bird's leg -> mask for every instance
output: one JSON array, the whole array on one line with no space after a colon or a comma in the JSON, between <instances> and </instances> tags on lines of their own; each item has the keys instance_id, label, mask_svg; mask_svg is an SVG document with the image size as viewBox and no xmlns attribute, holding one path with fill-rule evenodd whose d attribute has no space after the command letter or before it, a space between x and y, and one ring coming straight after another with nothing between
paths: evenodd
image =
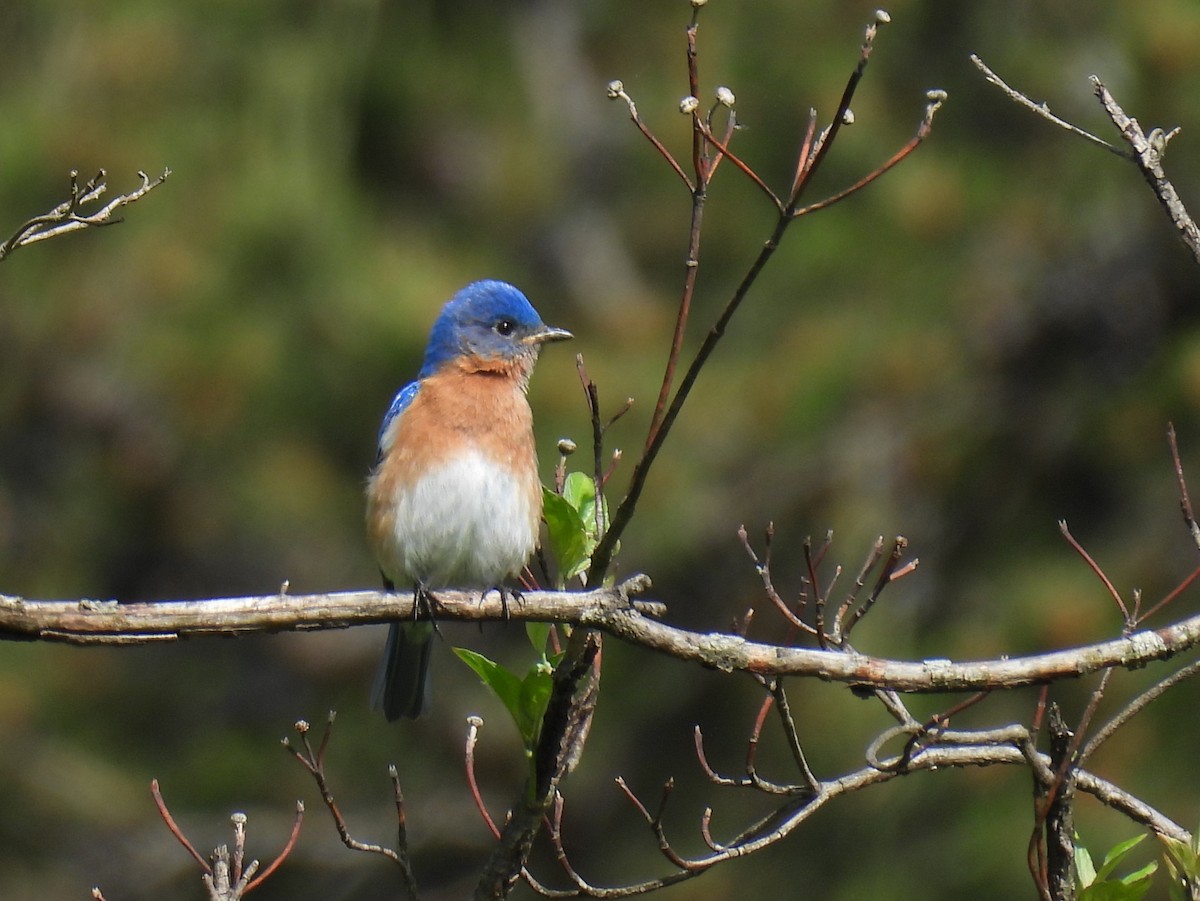
<instances>
[{"instance_id":1,"label":"bird's leg","mask_svg":"<svg viewBox=\"0 0 1200 901\"><path fill-rule=\"evenodd\" d=\"M435 613L436 602L428 588L419 582L414 584L413 591L412 622L416 623L422 620L428 620L434 626L434 632L438 631ZM381 572L382 579L385 591L394 593L396 589L393 581Z\"/></svg>"},{"instance_id":2,"label":"bird's leg","mask_svg":"<svg viewBox=\"0 0 1200 901\"><path fill-rule=\"evenodd\" d=\"M432 625L433 632L440 637L441 633L436 617L436 609L437 603L431 591L424 585L417 582L414 586L412 622L416 623L424 621Z\"/></svg>"}]
</instances>

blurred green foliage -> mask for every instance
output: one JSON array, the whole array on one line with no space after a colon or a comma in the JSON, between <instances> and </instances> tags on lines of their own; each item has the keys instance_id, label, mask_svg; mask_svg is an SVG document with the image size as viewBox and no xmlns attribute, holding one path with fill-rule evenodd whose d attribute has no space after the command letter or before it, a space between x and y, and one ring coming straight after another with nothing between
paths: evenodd
<instances>
[{"instance_id":1,"label":"blurred green foliage","mask_svg":"<svg viewBox=\"0 0 1200 901\"><path fill-rule=\"evenodd\" d=\"M412 376L438 305L469 279L500 276L522 285L549 323L570 328L607 405L638 400L610 437L632 457L654 402L681 279L689 197L603 88L618 76L665 143L686 156L684 2L213 2L9 0L0 6L0 221L7 230L62 199L68 170L107 168L114 191L135 187L137 170L175 172L118 226L19 250L0 270L0 592L37 597L153 599L354 588L378 584L361 532L361 486L391 393ZM951 94L927 145L866 192L794 228L701 379L625 537L621 571L648 570L675 623L716 630L763 599L735 532L776 521L776 583L797 590L802 537L835 529L834 558L855 571L875 534L906 534L921 569L889 592L857 634L863 650L911 657L1013 654L1115 635L1120 624L1100 585L1057 536L1062 517L1121 589L1159 598L1195 565L1178 513L1163 430L1174 419L1185 455L1200 472L1198 272L1134 169L1010 105L967 62L970 51L1061 115L1112 138L1085 80L1096 72L1143 125L1184 126L1166 161L1184 199L1199 209L1200 8L1191 0L900 2L883 32L854 111L812 195L841 188L888 157L915 129L928 87ZM80 898L97 882L115 899L199 897L198 876L155 817L147 789L153 775L197 847L228 840L227 813L248 810L251 853L268 859L287 837L293 797L309 800L309 820L295 858L256 898L394 898L398 883L383 865L340 849L300 768L273 747L295 719L340 709L329 770L354 829L372 840L391 836L386 763L397 762L406 790L418 875L430 898L460 898L488 843L460 777L465 714L484 715L479 773L494 814L512 797L524 770L519 738L470 673L440 653L433 717L391 728L365 709L378 629L110 651L0 645L0 899ZM1026 774L988 771L914 777L848 800L769 853L715 871L662 897L1003 898L1032 896L1023 858L1032 816ZM610 780L619 774L648 799L670 775L679 780L669 825L685 850L698 850L697 817L713 803L718 836L763 810L761 799L726 796L705 783L691 754L692 724L703 725L714 765L736 770L759 694L751 685L607 642L604 687L589 747L568 788L567 831L577 866L610 884L663 870L652 841ZM833 0L711 0L699 31L704 91L726 83L738 94L738 149L773 185L785 185L808 107L832 113L874 6ZM1104 748L1096 766L1183 823L1195 822L1193 705L1184 686ZM715 315L770 228L771 214L751 184L726 165L711 190L694 321L699 330ZM795 684L792 695L813 767L824 777L856 766L882 715L836 686ZM587 411L568 356L547 353L531 388L546 479L560 435L588 443ZM513 667L527 654L519 628L447 629L449 643L474 644ZM1086 832L1101 848L1128 836L1128 824L1082 803ZM1032 695L995 697L965 719L1031 718ZM787 773L787 752L763 743L759 765ZM1118 676L1113 698L1148 682L1158 671ZM1068 711L1085 686L1055 689ZM779 637L762 610L757 637Z\"/></svg>"}]
</instances>

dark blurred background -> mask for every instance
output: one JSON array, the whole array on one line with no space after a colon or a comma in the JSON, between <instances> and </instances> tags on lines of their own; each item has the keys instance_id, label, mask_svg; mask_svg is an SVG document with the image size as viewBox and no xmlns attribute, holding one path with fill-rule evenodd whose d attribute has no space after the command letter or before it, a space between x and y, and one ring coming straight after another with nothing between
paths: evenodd
<instances>
[{"instance_id":1,"label":"dark blurred background","mask_svg":"<svg viewBox=\"0 0 1200 901\"><path fill-rule=\"evenodd\" d=\"M610 437L633 457L654 402L681 278L689 196L604 90L619 77L661 139L686 158L684 2L212 2L8 0L0 8L0 227L6 232L63 198L69 170L107 168L114 191L135 188L137 169L175 173L115 226L20 250L0 268L0 592L39 598L161 599L375 587L379 581L362 536L361 487L391 393L414 374L437 307L467 280L499 276L522 286L548 322L573 330L576 342L547 351L530 390L546 477L559 436L586 442L588 426L571 354L581 352L608 408L638 400ZM893 5L853 111L810 199L845 186L884 160L915 131L930 87L950 92L929 143L867 191L794 227L697 385L623 543L619 572L648 571L674 622L707 631L758 605L757 638L780 638L735 532L776 523L776 581L796 592L804 536L836 532L830 559L856 571L875 535L907 535L921 569L890 591L859 632L860 649L911 658L1011 655L1117 635L1120 624L1106 592L1057 533L1064 518L1121 590L1157 600L1196 565L1179 513L1164 430L1174 420L1188 464L1200 473L1198 271L1135 169L1015 107L974 70L970 52L1064 116L1115 141L1086 79L1095 72L1146 127L1184 125L1166 160L1184 200L1200 208L1200 9L1190 0L905 2ZM479 772L495 814L512 798L524 767L512 725L447 647L459 641L523 667L520 629L445 627L432 717L388 727L366 705L383 628L118 650L0 645L0 899L81 899L98 883L111 900L202 897L197 871L154 814L147 783L157 776L180 824L202 850L228 839L228 813L248 812L251 854L270 859L286 838L296 797L311 811L297 852L258 899L397 898L400 884L386 863L342 849L305 774L277 746L294 721L340 711L329 774L357 835L387 842L393 830L385 765L396 762L406 789L417 873L429 899L464 898L489 845L461 777L466 715L486 717ZM776 848L662 894L664 898L1030 898L1024 855L1032 818L1027 774L995 770L918 775L837 803ZM683 851L699 852L698 815L714 805L714 833L729 836L764 804L705 784L691 750L693 724L703 725L714 765L736 771L760 695L748 679L721 677L608 641L603 698L583 763L566 788L568 847L587 876L608 885L663 872L652 838L611 782L619 774L650 801L668 776L679 782L669 824ZM712 0L699 31L705 103L720 83L737 92L739 153L782 191L808 107L832 114L875 6L834 0ZM1183 686L1113 740L1094 765L1188 827L1197 822L1193 688ZM711 189L691 347L728 296L774 221L753 185L726 165ZM804 682L791 695L814 770L826 778L860 766L866 742L889 723L875 704L853 700L844 688ZM1096 852L1136 832L1132 825L1084 800L1078 829ZM995 696L961 723L1030 721L1034 693ZM1167 668L1118 674L1100 718ZM789 778L787 752L768 739L759 755L770 776ZM1055 687L1069 719L1078 718L1088 684ZM914 699L918 715L951 701Z\"/></svg>"}]
</instances>

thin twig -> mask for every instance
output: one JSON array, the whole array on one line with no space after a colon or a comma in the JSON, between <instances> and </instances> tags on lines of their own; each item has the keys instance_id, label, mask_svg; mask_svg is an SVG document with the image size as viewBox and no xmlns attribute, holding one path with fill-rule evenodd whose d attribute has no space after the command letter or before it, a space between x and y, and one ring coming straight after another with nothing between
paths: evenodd
<instances>
[{"instance_id":1,"label":"thin twig","mask_svg":"<svg viewBox=\"0 0 1200 901\"><path fill-rule=\"evenodd\" d=\"M407 888L412 897L416 898L416 884L406 848L394 849L377 844L359 841L351 835L345 820L334 798L325 773L323 756L328 744L335 719L335 714L332 710L327 719L325 730L318 750L314 749L309 739L310 725L306 720L297 721L294 727L304 749L297 749L289 738L283 738L282 744L311 775L326 807L329 811L342 843L352 850L377 854L387 858L400 867Z\"/></svg>"},{"instance_id":2,"label":"thin twig","mask_svg":"<svg viewBox=\"0 0 1200 901\"><path fill-rule=\"evenodd\" d=\"M474 758L479 732L483 724L482 718L471 715L468 719L468 730L465 748L465 754L466 774L470 793L478 811L485 824L495 840L499 840L501 831L492 818L483 801L476 776Z\"/></svg>"},{"instance_id":3,"label":"thin twig","mask_svg":"<svg viewBox=\"0 0 1200 901\"><path fill-rule=\"evenodd\" d=\"M135 202L164 182L171 173L169 168L152 181L143 170L137 173L142 182L140 187L130 193L118 195L97 210L89 213L82 211L85 205L98 201L107 189L105 170L101 169L97 175L83 185L78 184L78 170L70 171L71 197L49 212L26 221L0 247L0 261L6 259L15 249L85 228L115 224L123 220L113 218L113 214L119 209Z\"/></svg>"},{"instance_id":4,"label":"thin twig","mask_svg":"<svg viewBox=\"0 0 1200 901\"><path fill-rule=\"evenodd\" d=\"M290 854L297 843L303 822L305 809L302 801L297 800L296 805L296 815L294 819L292 831L286 844L274 861L259 875L247 884L246 893L253 890L271 876L282 864Z\"/></svg>"},{"instance_id":5,"label":"thin twig","mask_svg":"<svg viewBox=\"0 0 1200 901\"><path fill-rule=\"evenodd\" d=\"M985 64L979 56L971 54L969 58L985 77L988 82L997 87L1013 101L1059 127L1100 147L1122 158L1128 158L1128 154L1118 147L1094 135L1051 113L1046 102L1037 103L1021 92L1010 86Z\"/></svg>"},{"instance_id":6,"label":"thin twig","mask_svg":"<svg viewBox=\"0 0 1200 901\"><path fill-rule=\"evenodd\" d=\"M1173 423L1168 423L1168 438L1174 470L1179 488L1181 512L1187 527L1197 548L1200 549L1200 526L1197 522L1193 509L1184 473L1175 430Z\"/></svg>"},{"instance_id":7,"label":"thin twig","mask_svg":"<svg viewBox=\"0 0 1200 901\"><path fill-rule=\"evenodd\" d=\"M853 628L872 608L885 588L893 581L912 571L918 561L911 561L904 567L900 567L900 560L908 545L907 539L903 536L896 536L891 552L885 560L871 592L859 607L854 610L846 620L841 632L847 638Z\"/></svg>"},{"instance_id":8,"label":"thin twig","mask_svg":"<svg viewBox=\"0 0 1200 901\"><path fill-rule=\"evenodd\" d=\"M928 136L932 128L933 118L946 99L946 91L928 91L929 102L926 108L925 116L915 136L883 164L848 187L821 201L793 210L791 214L795 219L829 207L845 199L866 187L908 157Z\"/></svg>"},{"instance_id":9,"label":"thin twig","mask_svg":"<svg viewBox=\"0 0 1200 901\"><path fill-rule=\"evenodd\" d=\"M1129 612L1122 598L1111 581L1091 556L1073 536L1070 531L1065 520L1059 520L1060 531L1068 542L1105 586L1111 596L1117 605L1122 615L1124 623L1128 626L1132 624Z\"/></svg>"},{"instance_id":10,"label":"thin twig","mask_svg":"<svg viewBox=\"0 0 1200 901\"><path fill-rule=\"evenodd\" d=\"M693 112L693 116L696 120L696 127L704 137L708 141L719 151L722 156L726 157L764 193L778 211L782 212L785 204L751 167L730 150L728 146L728 138L724 141L717 138L711 131L707 125L699 116L697 112Z\"/></svg>"},{"instance_id":11,"label":"thin twig","mask_svg":"<svg viewBox=\"0 0 1200 901\"><path fill-rule=\"evenodd\" d=\"M1119 729L1151 703L1172 687L1200 673L1200 661L1194 661L1156 684L1136 697L1108 721L1084 746L1079 753L1080 764L1085 761L1106 741Z\"/></svg>"},{"instance_id":12,"label":"thin twig","mask_svg":"<svg viewBox=\"0 0 1200 901\"><path fill-rule=\"evenodd\" d=\"M772 693L787 742L789 750L804 782L814 795L820 792L821 786L820 780L814 775L806 759L783 687L782 679L778 679L773 684Z\"/></svg>"},{"instance_id":13,"label":"thin twig","mask_svg":"<svg viewBox=\"0 0 1200 901\"><path fill-rule=\"evenodd\" d=\"M160 792L158 780L154 778L151 783L151 793L159 813L170 832L196 861L207 874L212 874L212 868L209 862L199 853L182 832L171 815Z\"/></svg>"},{"instance_id":14,"label":"thin twig","mask_svg":"<svg viewBox=\"0 0 1200 901\"><path fill-rule=\"evenodd\" d=\"M849 111L854 95L863 76L873 48L879 25L889 23L890 17L881 10L876 13L876 19L865 30L858 63L849 78L834 116L826 130L817 140L813 150L803 161L784 215L796 209L796 204L822 163L842 126L850 121Z\"/></svg>"},{"instance_id":15,"label":"thin twig","mask_svg":"<svg viewBox=\"0 0 1200 901\"><path fill-rule=\"evenodd\" d=\"M666 148L644 123L639 114L633 100L625 91L622 83L618 79L609 83L607 90L609 99L621 99L626 103L631 119L639 130L651 143L673 170L683 181L690 192L694 190L691 180L686 173Z\"/></svg>"},{"instance_id":16,"label":"thin twig","mask_svg":"<svg viewBox=\"0 0 1200 901\"><path fill-rule=\"evenodd\" d=\"M775 589L770 570L770 556L772 524L768 524L764 560L760 561L749 542L748 534L744 525L740 526L737 533L740 541L753 563L763 583L765 594L793 628L815 634L815 630L793 613Z\"/></svg>"},{"instance_id":17,"label":"thin twig","mask_svg":"<svg viewBox=\"0 0 1200 901\"><path fill-rule=\"evenodd\" d=\"M1135 615L1135 626L1139 625L1152 617L1159 611L1177 599L1200 575L1200 567L1198 567L1160 601L1140 616Z\"/></svg>"}]
</instances>

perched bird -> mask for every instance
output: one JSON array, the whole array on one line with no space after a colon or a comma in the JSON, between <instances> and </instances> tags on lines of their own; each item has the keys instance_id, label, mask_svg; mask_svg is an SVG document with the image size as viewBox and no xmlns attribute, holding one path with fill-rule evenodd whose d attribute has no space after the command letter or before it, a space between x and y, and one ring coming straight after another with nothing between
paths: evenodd
<instances>
[{"instance_id":1,"label":"perched bird","mask_svg":"<svg viewBox=\"0 0 1200 901\"><path fill-rule=\"evenodd\" d=\"M547 326L523 294L508 283L489 280L469 284L447 302L434 324L417 380L399 390L381 424L376 462L367 484L367 531L387 589L412 586L418 602L434 589L493 589L519 573L536 547L543 502L526 388L542 343L572 338L571 332ZM391 720L422 715L430 702L429 667L433 630L431 622L393 623L373 693L373 703Z\"/></svg>"}]
</instances>

